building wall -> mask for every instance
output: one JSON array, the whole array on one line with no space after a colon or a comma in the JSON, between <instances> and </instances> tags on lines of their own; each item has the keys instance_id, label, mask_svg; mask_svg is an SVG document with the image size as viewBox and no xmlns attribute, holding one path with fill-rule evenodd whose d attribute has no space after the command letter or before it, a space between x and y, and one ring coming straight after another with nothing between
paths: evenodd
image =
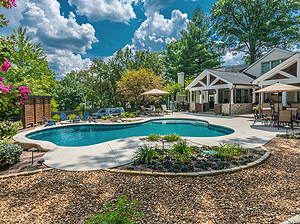
<instances>
[{"instance_id":1,"label":"building wall","mask_svg":"<svg viewBox=\"0 0 300 224\"><path fill-rule=\"evenodd\" d=\"M294 54L292 52L290 53L285 52L277 50L274 50L274 51L252 67L249 70L245 71L247 73L253 75L257 77L261 76L261 63L266 62L272 61L276 60L285 59L289 57Z\"/></svg>"},{"instance_id":2,"label":"building wall","mask_svg":"<svg viewBox=\"0 0 300 224\"><path fill-rule=\"evenodd\" d=\"M240 104L232 104L231 107L231 114L246 114L254 112L252 110L252 103L242 103ZM222 113L230 114L229 113L229 103L227 104L222 104Z\"/></svg>"}]
</instances>

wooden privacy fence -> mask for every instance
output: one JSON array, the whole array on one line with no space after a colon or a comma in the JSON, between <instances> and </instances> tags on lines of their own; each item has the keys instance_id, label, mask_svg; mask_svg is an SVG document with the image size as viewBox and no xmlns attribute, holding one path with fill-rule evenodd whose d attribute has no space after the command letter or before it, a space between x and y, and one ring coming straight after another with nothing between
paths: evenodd
<instances>
[{"instance_id":1,"label":"wooden privacy fence","mask_svg":"<svg viewBox=\"0 0 300 224\"><path fill-rule=\"evenodd\" d=\"M25 101L25 103L23 107L23 128L26 129L28 125L31 125L31 127L40 123L40 124L44 124L42 116L46 117L47 119L51 119L51 100L52 96L46 96L28 95L28 97Z\"/></svg>"}]
</instances>

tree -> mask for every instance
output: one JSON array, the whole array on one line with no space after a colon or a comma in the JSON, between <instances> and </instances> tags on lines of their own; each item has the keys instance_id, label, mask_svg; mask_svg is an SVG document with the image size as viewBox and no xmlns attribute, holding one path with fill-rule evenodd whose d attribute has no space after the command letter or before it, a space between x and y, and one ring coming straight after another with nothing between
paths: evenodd
<instances>
[{"instance_id":1,"label":"tree","mask_svg":"<svg viewBox=\"0 0 300 224\"><path fill-rule=\"evenodd\" d=\"M216 43L214 42L208 16L206 16L199 6L193 11L192 19L189 23L186 29L181 31L181 39L174 42L169 43L166 47L166 62L170 63L171 66L169 68L168 73L174 81L178 72L184 72L188 76L193 77L203 71L203 70L220 66L220 62L218 58L220 55L216 47Z\"/></svg>"},{"instance_id":2,"label":"tree","mask_svg":"<svg viewBox=\"0 0 300 224\"><path fill-rule=\"evenodd\" d=\"M141 68L138 70L133 70L126 72L119 82L117 82L117 86L118 92L121 96L123 101L126 102L131 102L131 105L137 108L138 107L138 103L140 102L142 98L140 94L146 91L150 90L154 88L161 89L163 88L163 81L161 77L157 75L150 69ZM148 101L156 101L160 99L160 97L146 96L145 94L144 99Z\"/></svg>"},{"instance_id":3,"label":"tree","mask_svg":"<svg viewBox=\"0 0 300 224\"><path fill-rule=\"evenodd\" d=\"M5 73L0 73L1 76L5 78L8 82L13 84L18 87L20 86L27 85L31 90L32 94L48 94L55 84L56 74L52 70L49 63L47 61L46 54L40 43L36 44L35 43L31 43L28 35L26 35L26 27L24 30L21 26L16 30L18 31L14 30L15 42L15 50L10 55L10 61L13 66Z\"/></svg>"},{"instance_id":4,"label":"tree","mask_svg":"<svg viewBox=\"0 0 300 224\"><path fill-rule=\"evenodd\" d=\"M245 52L248 59L246 61L252 63L262 55L263 51L267 50L263 43L272 42L273 46L285 48L292 47L294 43L299 43L300 37L299 29L300 29L299 23L300 19L299 14L300 4L299 0L220 0L213 5L211 10L213 26L216 30L220 40L224 43L224 47L230 51Z\"/></svg>"},{"instance_id":5,"label":"tree","mask_svg":"<svg viewBox=\"0 0 300 224\"><path fill-rule=\"evenodd\" d=\"M83 71L79 72L77 76L87 91L86 100L92 102L93 105L99 106L103 108L104 107L108 106L108 102L110 95L109 96L110 88L110 84L108 80L108 67L106 63L101 59L94 58L92 64L90 65L88 70Z\"/></svg>"},{"instance_id":6,"label":"tree","mask_svg":"<svg viewBox=\"0 0 300 224\"><path fill-rule=\"evenodd\" d=\"M86 93L85 89L76 76L76 72L74 71L69 72L71 73L65 74L67 75L56 84L52 92L55 100L58 102L59 106L59 110L64 111L70 110L74 110L80 103L85 103L85 93Z\"/></svg>"}]
</instances>

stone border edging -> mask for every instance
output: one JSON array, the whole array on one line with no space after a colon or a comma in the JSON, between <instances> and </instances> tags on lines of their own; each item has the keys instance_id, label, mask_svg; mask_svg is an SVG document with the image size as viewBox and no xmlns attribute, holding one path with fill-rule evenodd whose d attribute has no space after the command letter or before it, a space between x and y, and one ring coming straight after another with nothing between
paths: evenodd
<instances>
[{"instance_id":1,"label":"stone border edging","mask_svg":"<svg viewBox=\"0 0 300 224\"><path fill-rule=\"evenodd\" d=\"M280 224L295 224L300 222L300 215L297 215L292 217L286 221L279 223Z\"/></svg>"},{"instance_id":2,"label":"stone border edging","mask_svg":"<svg viewBox=\"0 0 300 224\"><path fill-rule=\"evenodd\" d=\"M0 176L0 180L3 179L7 179L12 177L25 176L31 175L45 171L48 171L54 169L52 168L43 168L45 169L41 169L32 171L27 171L19 173L12 174Z\"/></svg>"},{"instance_id":3,"label":"stone border edging","mask_svg":"<svg viewBox=\"0 0 300 224\"><path fill-rule=\"evenodd\" d=\"M163 172L156 172L144 171L140 171L122 170L113 168L103 169L101 170L117 173L129 174L136 175L154 175L159 176L178 177L176 176L194 177L213 176L218 175L232 173L243 170L251 168L260 164L264 162L270 155L270 154L265 147L261 146L261 148L265 150L266 152L262 157L255 161L242 166L230 168L219 170L206 171L198 172L183 173Z\"/></svg>"}]
</instances>

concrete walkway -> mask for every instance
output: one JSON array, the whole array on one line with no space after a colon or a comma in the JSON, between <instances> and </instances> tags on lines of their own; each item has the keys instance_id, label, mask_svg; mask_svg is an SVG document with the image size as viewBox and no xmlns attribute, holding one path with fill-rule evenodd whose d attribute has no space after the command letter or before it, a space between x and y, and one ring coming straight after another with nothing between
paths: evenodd
<instances>
[{"instance_id":1,"label":"concrete walkway","mask_svg":"<svg viewBox=\"0 0 300 224\"><path fill-rule=\"evenodd\" d=\"M53 168L69 171L84 171L97 170L106 168L110 168L125 164L131 161L134 151L143 144L139 137L124 138L106 142L99 144L81 147L67 147L57 146L50 142L33 140L26 138L26 135L34 131L38 131L36 129L28 131L22 132L13 137L13 138L27 148L33 146L49 150L51 150L44 155L46 165ZM215 145L221 142L235 144L237 143L245 147L255 147L260 146L266 143L278 133L284 133L286 129L282 128L279 130L273 127L266 127L257 122L253 127L252 124L254 119L241 117L221 116L187 113L174 113L174 115L169 115L152 117L146 116L141 117L146 121L155 118L184 118L201 120L209 122L209 123L223 126L234 129L235 132L227 136L206 138L190 137L185 138L191 143L201 145ZM42 130L46 128L38 128Z\"/></svg>"}]
</instances>

